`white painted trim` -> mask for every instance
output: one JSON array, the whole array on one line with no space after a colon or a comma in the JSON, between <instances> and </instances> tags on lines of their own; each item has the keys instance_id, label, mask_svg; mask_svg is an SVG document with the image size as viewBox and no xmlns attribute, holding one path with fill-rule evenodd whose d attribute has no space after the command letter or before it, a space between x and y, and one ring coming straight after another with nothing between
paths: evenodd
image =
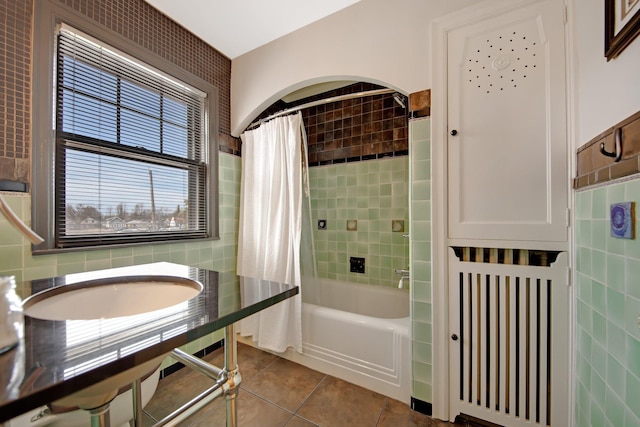
<instances>
[{"instance_id":1,"label":"white painted trim","mask_svg":"<svg viewBox=\"0 0 640 427\"><path fill-rule=\"evenodd\" d=\"M578 102L577 89L578 75L577 48L575 44L576 34L575 4L578 0L564 0L566 10L565 35L566 73L567 125L568 165L569 177L567 187L569 194L568 201L570 212L569 222L568 243L569 252L568 256L569 270L568 310L568 353L569 359L567 368L569 369L568 376L572 382L568 387L568 394L567 399L570 406L568 413L568 426L576 426L575 411L576 382L575 378L577 357L576 339L576 313L575 309L577 298L577 288L574 280L576 267L575 234L576 213L575 198L577 193L573 189L571 177L576 176L577 166L576 151L578 147Z\"/></svg>"},{"instance_id":2,"label":"white painted trim","mask_svg":"<svg viewBox=\"0 0 640 427\"><path fill-rule=\"evenodd\" d=\"M446 146L447 134L447 55L448 33L453 30L510 10L535 2L540 0L486 0L477 4L433 20L431 25L432 39L432 129L431 141L432 153L432 257L433 339L433 417L449 421L449 326L448 293L447 289L448 277L448 268L447 249L448 243L447 152Z\"/></svg>"},{"instance_id":3,"label":"white painted trim","mask_svg":"<svg viewBox=\"0 0 640 427\"><path fill-rule=\"evenodd\" d=\"M431 155L432 175L431 179L432 191L432 252L432 278L433 370L433 389L438 393L433 393L432 412L434 418L449 420L449 405L448 320L448 292L446 284L448 283L447 244L447 154L445 145L447 128L446 113L447 109L446 96L446 88L447 58L446 54L447 38L444 22L436 21L432 22L432 90Z\"/></svg>"},{"instance_id":4,"label":"white painted trim","mask_svg":"<svg viewBox=\"0 0 640 427\"><path fill-rule=\"evenodd\" d=\"M433 20L432 27L435 31L437 27L445 34L453 30L487 19L527 5L546 0L484 0L474 5L451 13ZM435 49L438 42L434 31L432 41L432 47ZM436 54L436 50L432 50L433 59L437 59ZM446 45L440 46L446 49ZM434 84L436 80L431 80ZM446 54L444 57L438 59L446 58Z\"/></svg>"}]
</instances>

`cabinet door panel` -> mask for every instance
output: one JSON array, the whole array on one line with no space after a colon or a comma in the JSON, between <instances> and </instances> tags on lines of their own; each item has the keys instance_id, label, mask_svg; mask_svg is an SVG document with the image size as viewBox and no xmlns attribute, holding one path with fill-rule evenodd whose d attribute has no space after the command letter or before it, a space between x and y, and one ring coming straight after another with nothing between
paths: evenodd
<instances>
[{"instance_id":1,"label":"cabinet door panel","mask_svg":"<svg viewBox=\"0 0 640 427\"><path fill-rule=\"evenodd\" d=\"M568 188L566 127L564 27L560 2L547 0L482 19L473 24L450 31L448 42L448 122L450 133L448 138L449 238L542 241L567 241L566 213Z\"/></svg>"}]
</instances>

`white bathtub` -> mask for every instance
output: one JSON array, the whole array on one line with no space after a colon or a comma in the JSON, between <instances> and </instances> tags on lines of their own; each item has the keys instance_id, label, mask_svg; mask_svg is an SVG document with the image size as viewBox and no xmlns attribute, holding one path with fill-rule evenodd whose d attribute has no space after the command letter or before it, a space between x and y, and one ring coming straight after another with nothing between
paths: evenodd
<instances>
[{"instance_id":1,"label":"white bathtub","mask_svg":"<svg viewBox=\"0 0 640 427\"><path fill-rule=\"evenodd\" d=\"M302 291L303 299L302 316L303 338L303 355L290 349L281 356L316 370L345 380L408 404L411 396L411 346L410 342L409 293L405 290L321 279L316 287L310 284L303 284ZM241 341L252 344L250 337Z\"/></svg>"}]
</instances>

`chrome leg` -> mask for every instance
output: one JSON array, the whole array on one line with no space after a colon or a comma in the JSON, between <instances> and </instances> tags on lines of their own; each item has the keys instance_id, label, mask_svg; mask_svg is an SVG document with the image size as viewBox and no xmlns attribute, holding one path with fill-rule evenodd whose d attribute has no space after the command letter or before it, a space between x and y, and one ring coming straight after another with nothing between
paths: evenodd
<instances>
[{"instance_id":1,"label":"chrome leg","mask_svg":"<svg viewBox=\"0 0 640 427\"><path fill-rule=\"evenodd\" d=\"M91 427L110 427L110 413L109 409L110 407L110 403L107 403L99 407L89 410L90 415L91 419Z\"/></svg>"},{"instance_id":2,"label":"chrome leg","mask_svg":"<svg viewBox=\"0 0 640 427\"><path fill-rule=\"evenodd\" d=\"M132 393L133 413L133 417L129 424L132 427L141 427L142 423L143 415L142 409L141 379L136 379L132 384L131 389Z\"/></svg>"},{"instance_id":3,"label":"chrome leg","mask_svg":"<svg viewBox=\"0 0 640 427\"><path fill-rule=\"evenodd\" d=\"M237 363L237 344L235 332L233 323L225 328L225 339L224 350L225 368L228 372L229 376L227 382L227 388L225 388L226 410L226 427L237 427L237 396L240 378Z\"/></svg>"},{"instance_id":4,"label":"chrome leg","mask_svg":"<svg viewBox=\"0 0 640 427\"><path fill-rule=\"evenodd\" d=\"M215 384L159 421L157 421L152 427L175 426L200 410L213 400L223 395L227 397L227 425L236 426L237 422L235 403L235 398L241 379L235 362L236 358L236 349L235 336L232 329L226 342L231 344L225 347L225 363L236 368L227 373L226 369L220 369L182 351L178 349L172 350L172 357L181 362L186 366L210 378L216 380Z\"/></svg>"}]
</instances>

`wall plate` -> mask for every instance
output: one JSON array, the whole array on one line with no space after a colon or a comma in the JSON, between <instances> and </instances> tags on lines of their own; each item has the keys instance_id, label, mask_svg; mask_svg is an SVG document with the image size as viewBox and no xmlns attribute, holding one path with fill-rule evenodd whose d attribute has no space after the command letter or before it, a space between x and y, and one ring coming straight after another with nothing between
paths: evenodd
<instances>
[{"instance_id":1,"label":"wall plate","mask_svg":"<svg viewBox=\"0 0 640 427\"><path fill-rule=\"evenodd\" d=\"M635 202L623 202L610 205L610 234L612 237L628 239L634 239L635 232L634 234L635 215L634 208Z\"/></svg>"}]
</instances>

